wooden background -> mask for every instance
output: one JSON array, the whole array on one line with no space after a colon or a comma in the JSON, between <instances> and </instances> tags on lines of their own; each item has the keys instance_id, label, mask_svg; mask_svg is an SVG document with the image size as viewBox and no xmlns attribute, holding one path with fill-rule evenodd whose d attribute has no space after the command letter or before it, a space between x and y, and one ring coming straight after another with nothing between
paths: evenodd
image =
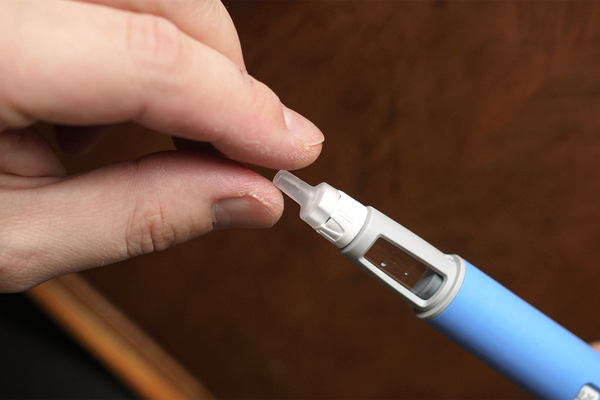
<instances>
[{"instance_id":1,"label":"wooden background","mask_svg":"<svg viewBox=\"0 0 600 400\"><path fill-rule=\"evenodd\" d=\"M600 318L597 314L600 242L600 2L359 1L227 1L227 5L238 28L249 72L272 87L286 104L307 116L325 132L326 140L320 160L297 175L313 184L325 181L385 213L447 253L459 254L587 341L600 339ZM218 232L166 251L83 273L84 277L140 325L220 398L473 398L527 398L524 393L414 317L405 304L350 263L298 218L298 207L290 201L281 222L271 230ZM169 138L127 124L116 130L85 158L62 157L72 173L171 147ZM275 171L261 171L271 178Z\"/></svg>"}]
</instances>

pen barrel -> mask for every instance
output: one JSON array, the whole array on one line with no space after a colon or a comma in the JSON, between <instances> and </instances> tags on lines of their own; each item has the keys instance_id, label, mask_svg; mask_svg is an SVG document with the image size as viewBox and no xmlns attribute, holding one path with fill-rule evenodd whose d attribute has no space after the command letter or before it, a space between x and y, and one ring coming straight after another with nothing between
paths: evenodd
<instances>
[{"instance_id":1,"label":"pen barrel","mask_svg":"<svg viewBox=\"0 0 600 400\"><path fill-rule=\"evenodd\" d=\"M575 399L584 385L600 387L600 355L586 343L476 268L465 261L466 270L463 284L454 299L440 315L424 321L535 397L545 399Z\"/></svg>"}]
</instances>

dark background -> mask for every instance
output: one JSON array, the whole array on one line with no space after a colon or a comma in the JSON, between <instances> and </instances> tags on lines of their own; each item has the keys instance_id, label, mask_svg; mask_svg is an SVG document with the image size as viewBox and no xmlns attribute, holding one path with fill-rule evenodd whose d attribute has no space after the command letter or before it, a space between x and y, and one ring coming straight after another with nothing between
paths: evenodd
<instances>
[{"instance_id":1,"label":"dark background","mask_svg":"<svg viewBox=\"0 0 600 400\"><path fill-rule=\"evenodd\" d=\"M273 88L285 104L309 117L327 136L321 159L297 175L313 185L323 180L389 215L445 252L459 254L588 342L600 338L600 319L595 301L598 292L600 243L600 2L358 1L226 1L240 35L249 72ZM154 337L217 396L225 398L527 398L523 392L421 322L401 300L340 256L334 248L297 218L298 207L289 201L287 212L273 230L217 232L169 250L82 274ZM169 138L127 125L110 134L91 155L83 159L63 157L71 173L171 147ZM261 170L269 178L276 172Z\"/></svg>"},{"instance_id":2,"label":"dark background","mask_svg":"<svg viewBox=\"0 0 600 400\"><path fill-rule=\"evenodd\" d=\"M0 398L5 399L134 399L133 394L123 387L117 378L108 373L102 366L60 329L23 294L1 294L0 302Z\"/></svg>"}]
</instances>

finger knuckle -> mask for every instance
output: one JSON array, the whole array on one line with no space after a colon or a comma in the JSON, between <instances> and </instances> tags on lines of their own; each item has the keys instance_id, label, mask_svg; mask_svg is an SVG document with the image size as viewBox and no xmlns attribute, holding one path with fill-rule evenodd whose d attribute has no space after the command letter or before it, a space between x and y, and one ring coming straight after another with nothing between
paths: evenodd
<instances>
[{"instance_id":1,"label":"finger knuckle","mask_svg":"<svg viewBox=\"0 0 600 400\"><path fill-rule=\"evenodd\" d=\"M136 205L129 221L127 232L125 237L127 256L132 257L166 249L170 247L176 242L177 238L176 231L168 217L169 212L158 198L150 199L147 198L142 200Z\"/></svg>"},{"instance_id":2,"label":"finger knuckle","mask_svg":"<svg viewBox=\"0 0 600 400\"><path fill-rule=\"evenodd\" d=\"M171 22L163 18L148 14L140 14L132 13L128 15L126 27L126 34L127 50L135 65L137 71L142 71L147 74L168 74L177 69L181 61L182 49L182 35L178 28Z\"/></svg>"}]
</instances>

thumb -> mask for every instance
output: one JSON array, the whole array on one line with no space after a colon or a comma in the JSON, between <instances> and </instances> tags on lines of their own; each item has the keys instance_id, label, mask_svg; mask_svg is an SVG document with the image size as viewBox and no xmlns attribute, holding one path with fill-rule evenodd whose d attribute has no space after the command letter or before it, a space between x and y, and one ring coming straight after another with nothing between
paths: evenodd
<instances>
[{"instance_id":1,"label":"thumb","mask_svg":"<svg viewBox=\"0 0 600 400\"><path fill-rule=\"evenodd\" d=\"M7 245L0 249L0 291L22 291L59 275L112 263L138 255L164 249L216 229L243 227L271 227L279 218L283 209L282 195L268 180L236 163L222 158L190 152L174 152L152 154L134 162L118 164L62 180L45 186L22 190L10 190L3 194L5 204L0 211L0 236Z\"/></svg>"}]
</instances>

